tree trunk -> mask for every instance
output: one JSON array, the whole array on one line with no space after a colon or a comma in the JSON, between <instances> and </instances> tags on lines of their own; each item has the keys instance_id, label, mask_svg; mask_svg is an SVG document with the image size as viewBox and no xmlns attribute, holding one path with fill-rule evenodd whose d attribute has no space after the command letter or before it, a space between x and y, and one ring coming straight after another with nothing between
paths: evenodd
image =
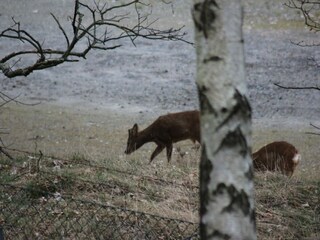
<instances>
[{"instance_id":1,"label":"tree trunk","mask_svg":"<svg viewBox=\"0 0 320 240\"><path fill-rule=\"evenodd\" d=\"M197 58L197 82L201 111L201 129L202 153L200 167L200 231L201 239L256 239L254 202L253 195L253 173L251 155L251 108L245 95L246 91L242 28L242 8L240 0L194 0L193 13L195 26Z\"/></svg>"}]
</instances>

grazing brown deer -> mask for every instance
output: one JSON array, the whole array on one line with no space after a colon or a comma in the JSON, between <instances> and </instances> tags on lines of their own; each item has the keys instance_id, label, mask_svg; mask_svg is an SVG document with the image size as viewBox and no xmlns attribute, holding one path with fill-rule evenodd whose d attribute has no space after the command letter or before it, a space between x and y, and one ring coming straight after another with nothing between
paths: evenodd
<instances>
[{"instance_id":1,"label":"grazing brown deer","mask_svg":"<svg viewBox=\"0 0 320 240\"><path fill-rule=\"evenodd\" d=\"M287 142L283 141L279 141L277 142L273 142L263 147L254 153L252 155L254 169L258 171L279 171L287 176L291 177L296 167L301 160L301 156L298 151L294 146Z\"/></svg>"},{"instance_id":2,"label":"grazing brown deer","mask_svg":"<svg viewBox=\"0 0 320 240\"><path fill-rule=\"evenodd\" d=\"M198 141L200 144L200 128L199 111L195 110L193 111L189 111L174 113L169 114L161 116L157 119L149 126L143 130L139 132L138 125L136 124L130 129L128 130L129 134L127 142L127 147L124 154L130 154L139 148L146 143L150 142L154 142L158 145L152 154L150 159L150 163L165 147L166 149L168 162L170 162L171 157L172 153L173 143L184 140L191 139L193 142Z\"/></svg>"}]
</instances>

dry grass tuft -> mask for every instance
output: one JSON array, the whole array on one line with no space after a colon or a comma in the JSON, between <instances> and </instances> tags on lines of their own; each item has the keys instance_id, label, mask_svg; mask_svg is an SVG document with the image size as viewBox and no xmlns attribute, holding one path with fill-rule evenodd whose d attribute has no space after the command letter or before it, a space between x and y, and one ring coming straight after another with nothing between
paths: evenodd
<instances>
[{"instance_id":1,"label":"dry grass tuft","mask_svg":"<svg viewBox=\"0 0 320 240\"><path fill-rule=\"evenodd\" d=\"M303 239L307 238L316 239L320 238L320 220L319 216L320 212L319 191L319 181L315 179L302 178L298 177L294 177L290 179L277 173L272 173L268 172L264 174L256 174L255 184L257 225L259 239Z\"/></svg>"}]
</instances>

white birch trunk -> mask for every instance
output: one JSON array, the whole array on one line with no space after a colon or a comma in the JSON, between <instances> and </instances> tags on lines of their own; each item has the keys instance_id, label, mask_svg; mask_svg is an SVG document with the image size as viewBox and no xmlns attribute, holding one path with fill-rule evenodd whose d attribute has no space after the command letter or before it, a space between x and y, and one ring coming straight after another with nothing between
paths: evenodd
<instances>
[{"instance_id":1,"label":"white birch trunk","mask_svg":"<svg viewBox=\"0 0 320 240\"><path fill-rule=\"evenodd\" d=\"M246 97L246 91L242 28L242 8L240 0L194 0L193 13L195 26L197 57L197 84L199 95L201 111L201 127L202 153L200 167L200 231L201 239L240 239L247 240L256 239L253 188L253 174L251 156L251 109Z\"/></svg>"}]
</instances>

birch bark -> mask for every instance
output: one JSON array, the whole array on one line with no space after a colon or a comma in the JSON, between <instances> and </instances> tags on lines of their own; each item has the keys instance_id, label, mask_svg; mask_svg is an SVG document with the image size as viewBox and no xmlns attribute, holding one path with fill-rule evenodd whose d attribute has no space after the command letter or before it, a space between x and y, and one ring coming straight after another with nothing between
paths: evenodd
<instances>
[{"instance_id":1,"label":"birch bark","mask_svg":"<svg viewBox=\"0 0 320 240\"><path fill-rule=\"evenodd\" d=\"M201 239L236 239L247 240L256 239L255 218L253 191L253 173L251 155L251 108L246 96L247 89L245 79L243 38L242 33L242 6L240 0L194 0L193 15L195 26L195 37L197 56L197 77L196 81L199 95L201 112L201 129L202 153L200 167L200 231Z\"/></svg>"}]
</instances>

